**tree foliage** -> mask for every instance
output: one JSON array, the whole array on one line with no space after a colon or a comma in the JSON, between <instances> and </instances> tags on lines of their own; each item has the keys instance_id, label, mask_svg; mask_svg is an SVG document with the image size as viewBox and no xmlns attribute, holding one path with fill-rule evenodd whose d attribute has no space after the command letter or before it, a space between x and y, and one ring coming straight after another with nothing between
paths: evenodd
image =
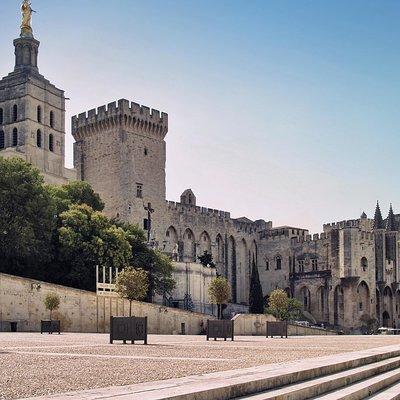
<instances>
[{"instance_id":1,"label":"tree foliage","mask_svg":"<svg viewBox=\"0 0 400 400\"><path fill-rule=\"evenodd\" d=\"M95 281L95 267L98 266L116 268L122 268L130 264L132 256L132 250L128 240L126 232L122 229L112 224L110 220L101 213L94 210L86 204L74 205L60 215L61 225L59 229L60 257L60 261L69 265L69 271L65 278L71 285L76 286L77 284L86 289L94 289Z\"/></svg>"},{"instance_id":2,"label":"tree foliage","mask_svg":"<svg viewBox=\"0 0 400 400\"><path fill-rule=\"evenodd\" d=\"M146 298L150 302L155 294L163 295L172 291L175 285L172 275L173 269L171 260L160 252L147 248L145 232L134 225L125 224L108 218L102 213L104 205L101 199L86 182L74 182L61 186L45 185L43 179L38 170L19 158L7 159L0 158L0 272L23 276L87 290L96 290L95 266L119 268L130 266L144 269L148 273L149 287Z\"/></svg>"},{"instance_id":3,"label":"tree foliage","mask_svg":"<svg viewBox=\"0 0 400 400\"><path fill-rule=\"evenodd\" d=\"M252 268L249 296L249 312L253 314L264 314L264 301L261 283L260 284L259 272L253 257Z\"/></svg>"},{"instance_id":4,"label":"tree foliage","mask_svg":"<svg viewBox=\"0 0 400 400\"><path fill-rule=\"evenodd\" d=\"M122 271L118 274L116 281L115 289L119 296L128 300L130 304L130 308L129 317L132 313L132 301L136 300L137 301L142 300L146 297L148 290L149 283L147 273L142 269L136 269L131 267L127 267Z\"/></svg>"},{"instance_id":5,"label":"tree foliage","mask_svg":"<svg viewBox=\"0 0 400 400\"><path fill-rule=\"evenodd\" d=\"M57 293L51 292L45 296L44 301L43 301L47 311L48 309L50 312L50 321L52 318L52 313L53 311L58 309L60 304L60 298Z\"/></svg>"},{"instance_id":6,"label":"tree foliage","mask_svg":"<svg viewBox=\"0 0 400 400\"><path fill-rule=\"evenodd\" d=\"M136 268L141 268L147 272L149 281L148 292L146 297L146 301L151 302L155 294L163 296L170 294L175 287L175 282L173 278L173 265L171 259L160 251L151 249L147 247L146 236L143 230L134 225L123 223L119 223L119 226L126 232L128 241L131 246L132 258L130 264L131 265Z\"/></svg>"},{"instance_id":7,"label":"tree foliage","mask_svg":"<svg viewBox=\"0 0 400 400\"><path fill-rule=\"evenodd\" d=\"M228 303L231 297L231 288L227 279L221 276L217 276L212 280L208 289L208 293L210 298L210 302L213 304L217 304L218 308L218 318L222 318L221 311L221 305Z\"/></svg>"},{"instance_id":8,"label":"tree foliage","mask_svg":"<svg viewBox=\"0 0 400 400\"><path fill-rule=\"evenodd\" d=\"M100 197L87 182L79 181L75 181L61 186L53 185L48 185L46 188L54 202L54 206L58 215L67 210L72 205L80 205L85 204L91 207L95 211L103 211L104 205Z\"/></svg>"},{"instance_id":9,"label":"tree foliage","mask_svg":"<svg viewBox=\"0 0 400 400\"><path fill-rule=\"evenodd\" d=\"M266 312L273 315L277 318L283 320L290 320L298 318L300 314L302 307L301 303L297 299L289 298L287 294L283 289L277 289L272 291L270 295L267 309Z\"/></svg>"},{"instance_id":10,"label":"tree foliage","mask_svg":"<svg viewBox=\"0 0 400 400\"><path fill-rule=\"evenodd\" d=\"M215 268L216 266L214 262L213 261L213 257L211 253L210 254L207 250L200 256L198 256L198 259L200 262L204 267Z\"/></svg>"},{"instance_id":11,"label":"tree foliage","mask_svg":"<svg viewBox=\"0 0 400 400\"><path fill-rule=\"evenodd\" d=\"M33 168L26 162L18 158L4 159L0 157L0 248L1 272L31 277L35 274L40 265L49 261L51 254L51 235L55 222L51 198L43 185L43 179L37 169Z\"/></svg>"}]
</instances>

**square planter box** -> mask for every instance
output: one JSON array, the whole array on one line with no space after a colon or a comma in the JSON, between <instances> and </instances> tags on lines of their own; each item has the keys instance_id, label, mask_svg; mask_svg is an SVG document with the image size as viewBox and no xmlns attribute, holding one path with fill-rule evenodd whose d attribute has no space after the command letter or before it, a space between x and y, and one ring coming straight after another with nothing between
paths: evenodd
<instances>
[{"instance_id":1,"label":"square planter box","mask_svg":"<svg viewBox=\"0 0 400 400\"><path fill-rule=\"evenodd\" d=\"M41 334L46 333L52 334L55 333L61 334L60 324L61 325L59 320L42 320L41 323Z\"/></svg>"},{"instance_id":2,"label":"square planter box","mask_svg":"<svg viewBox=\"0 0 400 400\"><path fill-rule=\"evenodd\" d=\"M287 339L288 335L288 326L286 321L278 321L276 322L267 322L267 328L266 335L267 339L269 337L273 338L275 336L281 336L281 338L286 337Z\"/></svg>"},{"instance_id":3,"label":"square planter box","mask_svg":"<svg viewBox=\"0 0 400 400\"><path fill-rule=\"evenodd\" d=\"M133 345L136 340L143 340L147 346L147 317L115 317L111 316L110 321L110 343L112 344L114 340L121 340L124 344L130 340Z\"/></svg>"},{"instance_id":4,"label":"square planter box","mask_svg":"<svg viewBox=\"0 0 400 400\"><path fill-rule=\"evenodd\" d=\"M223 339L226 341L229 337L233 342L234 338L234 321L230 320L207 320L207 342L211 337L215 340L219 339Z\"/></svg>"}]
</instances>

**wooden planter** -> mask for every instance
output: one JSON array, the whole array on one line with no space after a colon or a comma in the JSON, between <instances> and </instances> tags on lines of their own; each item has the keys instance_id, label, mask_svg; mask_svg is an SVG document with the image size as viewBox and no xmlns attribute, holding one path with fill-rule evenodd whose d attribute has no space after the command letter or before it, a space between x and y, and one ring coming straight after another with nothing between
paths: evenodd
<instances>
[{"instance_id":1,"label":"wooden planter","mask_svg":"<svg viewBox=\"0 0 400 400\"><path fill-rule=\"evenodd\" d=\"M275 336L281 336L281 338L286 337L287 339L288 335L288 326L287 321L279 321L275 322L267 322L266 335L267 339L269 337L273 338Z\"/></svg>"},{"instance_id":2,"label":"wooden planter","mask_svg":"<svg viewBox=\"0 0 400 400\"><path fill-rule=\"evenodd\" d=\"M115 317L111 316L110 321L110 342L112 345L114 340L121 340L125 345L127 341L131 341L131 344L134 344L136 340L143 341L146 346L147 344L147 317Z\"/></svg>"},{"instance_id":3,"label":"wooden planter","mask_svg":"<svg viewBox=\"0 0 400 400\"><path fill-rule=\"evenodd\" d=\"M215 340L219 339L223 339L226 341L229 337L233 342L234 338L234 321L230 320L207 320L207 342L211 337Z\"/></svg>"},{"instance_id":4,"label":"wooden planter","mask_svg":"<svg viewBox=\"0 0 400 400\"><path fill-rule=\"evenodd\" d=\"M41 323L41 334L46 333L47 333L51 334L56 333L60 334L61 332L60 325L61 327L60 321L58 320L42 320Z\"/></svg>"}]
</instances>

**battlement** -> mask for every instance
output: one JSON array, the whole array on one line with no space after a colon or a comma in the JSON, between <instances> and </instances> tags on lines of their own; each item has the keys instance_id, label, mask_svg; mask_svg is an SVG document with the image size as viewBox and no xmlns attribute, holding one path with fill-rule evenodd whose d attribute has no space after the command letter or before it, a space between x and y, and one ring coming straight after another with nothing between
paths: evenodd
<instances>
[{"instance_id":1,"label":"battlement","mask_svg":"<svg viewBox=\"0 0 400 400\"><path fill-rule=\"evenodd\" d=\"M81 136L88 132L95 130L100 131L118 125L124 125L130 127L136 131L145 134L153 134L164 138L168 131L168 114L159 111L121 98L118 102L113 102L88 111L72 117L72 134L76 140L82 139Z\"/></svg>"},{"instance_id":2,"label":"battlement","mask_svg":"<svg viewBox=\"0 0 400 400\"><path fill-rule=\"evenodd\" d=\"M216 217L224 219L230 219L230 214L229 212L203 207L184 204L177 202L170 201L166 201L167 206L168 210L172 210L188 214L196 214L203 215L211 217Z\"/></svg>"},{"instance_id":3,"label":"battlement","mask_svg":"<svg viewBox=\"0 0 400 400\"><path fill-rule=\"evenodd\" d=\"M324 231L328 231L334 229L353 228L359 228L360 226L360 221L361 220L358 219L354 220L346 220L338 222L334 222L326 224L323 225L323 229Z\"/></svg>"}]
</instances>

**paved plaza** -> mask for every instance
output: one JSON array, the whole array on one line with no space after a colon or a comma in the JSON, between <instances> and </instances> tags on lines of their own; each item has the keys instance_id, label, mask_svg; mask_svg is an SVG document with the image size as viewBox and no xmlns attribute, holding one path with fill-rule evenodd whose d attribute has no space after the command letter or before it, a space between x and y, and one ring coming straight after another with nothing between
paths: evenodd
<instances>
[{"instance_id":1,"label":"paved plaza","mask_svg":"<svg viewBox=\"0 0 400 400\"><path fill-rule=\"evenodd\" d=\"M0 399L13 399L103 387L125 385L249 367L336 354L398 344L400 344L400 336L316 336L267 339L263 337L236 337L234 342L212 341L206 343L205 336L175 336L149 335L149 346L136 345L108 344L109 336L102 334L79 334L41 335L37 333L0 333Z\"/></svg>"}]
</instances>

